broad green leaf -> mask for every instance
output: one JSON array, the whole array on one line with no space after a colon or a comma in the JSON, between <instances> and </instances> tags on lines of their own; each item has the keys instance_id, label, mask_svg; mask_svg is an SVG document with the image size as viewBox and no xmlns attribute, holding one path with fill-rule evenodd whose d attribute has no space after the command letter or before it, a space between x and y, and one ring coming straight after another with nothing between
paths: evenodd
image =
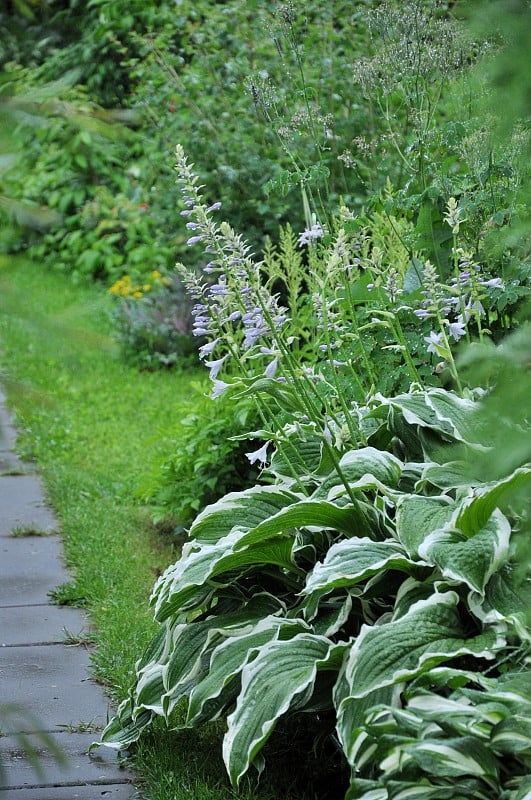
<instances>
[{"instance_id":1,"label":"broad green leaf","mask_svg":"<svg viewBox=\"0 0 531 800\"><path fill-rule=\"evenodd\" d=\"M446 777L473 776L483 778L497 778L497 764L494 756L487 746L474 737L457 737L459 738L426 739L405 747L404 750L429 776ZM380 765L385 770L385 762Z\"/></svg>"},{"instance_id":2,"label":"broad green leaf","mask_svg":"<svg viewBox=\"0 0 531 800\"><path fill-rule=\"evenodd\" d=\"M332 646L328 639L307 633L302 633L287 641L274 641L262 648L256 658L245 666L242 672L242 687L235 710L228 718L228 730L223 742L223 756L232 784L236 786L272 732L277 720L299 701L308 698L313 688L318 669L325 665Z\"/></svg>"},{"instance_id":3,"label":"broad green leaf","mask_svg":"<svg viewBox=\"0 0 531 800\"><path fill-rule=\"evenodd\" d=\"M452 528L440 529L430 533L418 547L418 555L428 563L437 565L444 577L465 583L473 590L483 596L486 584L491 577L507 560L511 530L509 523L500 511L494 513L483 529L470 538L465 538L460 532Z\"/></svg>"},{"instance_id":4,"label":"broad green leaf","mask_svg":"<svg viewBox=\"0 0 531 800\"><path fill-rule=\"evenodd\" d=\"M198 515L190 529L190 537L207 544L213 544L230 533L236 527L250 529L272 516L281 509L301 499L300 495L295 494L279 487L258 485L240 492L233 492L226 495L217 502L208 506Z\"/></svg>"},{"instance_id":5,"label":"broad green leaf","mask_svg":"<svg viewBox=\"0 0 531 800\"><path fill-rule=\"evenodd\" d=\"M367 447L349 451L340 459L341 472L347 483L370 487L382 485L387 488L396 488L401 476L403 465L401 461L390 453L371 447ZM314 498L332 499L335 487L343 487L343 482L335 471L317 488L313 495Z\"/></svg>"},{"instance_id":6,"label":"broad green leaf","mask_svg":"<svg viewBox=\"0 0 531 800\"><path fill-rule=\"evenodd\" d=\"M152 599L155 609L155 618L160 622L181 611L201 605L216 585L213 579L235 570L241 572L252 565L275 565L294 570L292 558L292 543L281 537L276 538L241 549L237 548L243 535L240 531L235 531L214 544L199 546L195 542L184 548L182 557L165 572L156 585ZM221 580L218 586L224 584ZM228 583L232 580L229 576Z\"/></svg>"},{"instance_id":7,"label":"broad green leaf","mask_svg":"<svg viewBox=\"0 0 531 800\"><path fill-rule=\"evenodd\" d=\"M394 569L407 572L415 571L417 564L408 557L403 547L397 542L374 542L367 538L341 540L331 546L323 562L318 562L308 576L306 585L300 594L310 595L308 606L314 609L322 596L335 589L349 587L375 574Z\"/></svg>"},{"instance_id":8,"label":"broad green leaf","mask_svg":"<svg viewBox=\"0 0 531 800\"><path fill-rule=\"evenodd\" d=\"M531 756L531 718L517 715L502 721L493 729L490 743L495 752L509 755L514 754Z\"/></svg>"},{"instance_id":9,"label":"broad green leaf","mask_svg":"<svg viewBox=\"0 0 531 800\"><path fill-rule=\"evenodd\" d=\"M452 781L450 785L446 784L437 786L425 779L422 779L413 783L404 780L385 782L388 793L386 800L493 800L490 787L481 781L468 779L459 781L459 794L456 794L456 787Z\"/></svg>"},{"instance_id":10,"label":"broad green leaf","mask_svg":"<svg viewBox=\"0 0 531 800\"><path fill-rule=\"evenodd\" d=\"M253 528L249 535L244 537L243 542L249 544L293 528L314 527L339 531L350 536L355 535L359 529L359 515L356 509L351 505L341 506L321 500L308 499L300 501L281 510Z\"/></svg>"},{"instance_id":11,"label":"broad green leaf","mask_svg":"<svg viewBox=\"0 0 531 800\"><path fill-rule=\"evenodd\" d=\"M271 615L257 622L250 632L225 639L213 650L207 675L195 686L190 695L187 719L187 724L193 726L207 719L216 718L209 715L208 710L223 691L241 672L246 663L253 659L258 650L270 641L279 638L287 639L309 628L300 620L288 620ZM220 712L216 705L216 715ZM237 683L236 694L240 687Z\"/></svg>"},{"instance_id":12,"label":"broad green leaf","mask_svg":"<svg viewBox=\"0 0 531 800\"><path fill-rule=\"evenodd\" d=\"M495 650L500 644L494 632L486 632L470 638L465 638L456 609L459 597L453 592L432 595L429 599L414 604L406 615L397 620L373 627L364 625L354 643L345 666L345 678L348 683L351 697L362 697L375 689L407 680L438 664L460 655L468 654L487 659L493 658Z\"/></svg>"},{"instance_id":13,"label":"broad green leaf","mask_svg":"<svg viewBox=\"0 0 531 800\"><path fill-rule=\"evenodd\" d=\"M274 475L294 482L293 475L293 469L301 477L318 473L323 460L323 443L317 436L292 436L275 449L268 471Z\"/></svg>"},{"instance_id":14,"label":"broad green leaf","mask_svg":"<svg viewBox=\"0 0 531 800\"><path fill-rule=\"evenodd\" d=\"M143 730L151 723L153 716L152 712L145 710L133 714L134 705L129 697L120 704L117 712L105 728L101 736L101 744L117 750L123 750L138 740Z\"/></svg>"},{"instance_id":15,"label":"broad green leaf","mask_svg":"<svg viewBox=\"0 0 531 800\"><path fill-rule=\"evenodd\" d=\"M454 524L468 536L472 536L483 528L495 509L505 502L511 495L520 490L531 485L531 468L523 467L514 471L510 476L491 485L474 489L472 496L465 498L462 502L456 515Z\"/></svg>"},{"instance_id":16,"label":"broad green leaf","mask_svg":"<svg viewBox=\"0 0 531 800\"><path fill-rule=\"evenodd\" d=\"M450 521L455 510L455 503L445 496L427 497L412 494L403 496L397 505L397 512L396 529L399 540L404 546L411 558L419 558L419 549L431 532L445 527Z\"/></svg>"},{"instance_id":17,"label":"broad green leaf","mask_svg":"<svg viewBox=\"0 0 531 800\"><path fill-rule=\"evenodd\" d=\"M388 706L398 704L401 689L400 685L379 688L369 693L363 698L342 697L341 687L338 681L334 691L334 704L338 710L336 730L344 753L350 765L358 770L373 755L377 748L377 740L366 731L366 715L373 708L382 705Z\"/></svg>"},{"instance_id":18,"label":"broad green leaf","mask_svg":"<svg viewBox=\"0 0 531 800\"><path fill-rule=\"evenodd\" d=\"M465 461L450 461L443 464L439 464L435 462L431 462L425 465L420 478L415 487L415 491L420 492L427 483L442 489L450 489L463 487L467 487L478 482L473 480L471 465Z\"/></svg>"},{"instance_id":19,"label":"broad green leaf","mask_svg":"<svg viewBox=\"0 0 531 800\"><path fill-rule=\"evenodd\" d=\"M392 406L403 414L405 420L411 425L428 428L455 440L469 443L474 440L475 432L475 415L478 407L476 403L467 399L460 398L456 395L441 389L432 389L425 392L403 394L390 399L377 396L383 404Z\"/></svg>"}]
</instances>

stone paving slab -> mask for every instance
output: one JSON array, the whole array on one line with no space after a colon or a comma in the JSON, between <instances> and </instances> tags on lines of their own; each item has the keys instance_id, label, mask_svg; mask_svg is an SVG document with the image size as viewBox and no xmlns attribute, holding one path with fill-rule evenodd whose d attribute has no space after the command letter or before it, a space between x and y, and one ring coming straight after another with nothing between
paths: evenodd
<instances>
[{"instance_id":1,"label":"stone paving slab","mask_svg":"<svg viewBox=\"0 0 531 800\"><path fill-rule=\"evenodd\" d=\"M28 788L32 786L44 786L51 784L69 784L74 785L93 784L126 783L133 779L131 773L119 766L116 751L101 746L89 756L89 747L98 735L91 733L82 733L72 734L54 734L53 739L65 760L65 763L59 763L47 747L35 736L28 737L41 770L36 771L28 760L25 751L17 737L9 736L0 738L0 759L3 769L3 774L0 778L0 789Z\"/></svg>"},{"instance_id":2,"label":"stone paving slab","mask_svg":"<svg viewBox=\"0 0 531 800\"><path fill-rule=\"evenodd\" d=\"M109 785L64 786L23 789L18 790L14 789L0 790L0 800L132 800L138 796L130 784L114 784Z\"/></svg>"},{"instance_id":3,"label":"stone paving slab","mask_svg":"<svg viewBox=\"0 0 531 800\"><path fill-rule=\"evenodd\" d=\"M0 800L132 800L138 796L131 785L126 784L108 785L68 786L35 788L15 790L16 789L0 790Z\"/></svg>"},{"instance_id":4,"label":"stone paving slab","mask_svg":"<svg viewBox=\"0 0 531 800\"><path fill-rule=\"evenodd\" d=\"M22 475L3 475L0 480L0 536L9 536L13 528L20 527L34 527L38 530L49 532L57 530L58 525L45 501L45 496L42 482L38 476L29 474Z\"/></svg>"},{"instance_id":5,"label":"stone paving slab","mask_svg":"<svg viewBox=\"0 0 531 800\"><path fill-rule=\"evenodd\" d=\"M84 613L80 609L68 607L58 607L49 605L0 607L0 647L24 645L63 643L67 634L81 637L89 630Z\"/></svg>"},{"instance_id":6,"label":"stone paving slab","mask_svg":"<svg viewBox=\"0 0 531 800\"><path fill-rule=\"evenodd\" d=\"M37 645L33 646L0 648L0 684L3 698L16 699L31 711L31 718L19 720L20 732L57 731L58 727L67 726L78 728L90 724L94 727L103 727L110 715L108 701L101 687L87 677L90 671L90 655L85 646Z\"/></svg>"},{"instance_id":7,"label":"stone paving slab","mask_svg":"<svg viewBox=\"0 0 531 800\"><path fill-rule=\"evenodd\" d=\"M71 578L62 562L61 540L55 536L33 536L31 537L0 537L0 568L1 572L0 589L0 606L14 606L38 604L45 604L49 602L48 592ZM6 479L1 477L0 483Z\"/></svg>"}]
</instances>

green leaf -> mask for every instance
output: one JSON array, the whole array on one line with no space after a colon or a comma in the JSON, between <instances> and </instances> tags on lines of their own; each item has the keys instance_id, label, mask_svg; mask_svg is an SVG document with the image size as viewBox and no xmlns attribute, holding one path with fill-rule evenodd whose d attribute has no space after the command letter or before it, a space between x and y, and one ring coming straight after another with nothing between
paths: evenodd
<instances>
[{"instance_id":1,"label":"green leaf","mask_svg":"<svg viewBox=\"0 0 531 800\"><path fill-rule=\"evenodd\" d=\"M472 536L483 528L495 509L501 505L516 492L521 490L531 485L531 468L523 467L517 469L508 477L488 486L474 489L472 496L465 498L462 502L455 518L455 525L468 536Z\"/></svg>"},{"instance_id":2,"label":"green leaf","mask_svg":"<svg viewBox=\"0 0 531 800\"><path fill-rule=\"evenodd\" d=\"M428 563L437 565L444 577L466 583L471 589L483 596L486 585L490 578L507 561L511 531L510 523L501 512L496 511L483 529L470 538L464 537L462 533L452 527L440 529L430 533L418 547L418 555Z\"/></svg>"},{"instance_id":3,"label":"green leaf","mask_svg":"<svg viewBox=\"0 0 531 800\"><path fill-rule=\"evenodd\" d=\"M468 443L475 441L476 425L475 421L478 405L474 402L441 389L432 389L425 392L403 394L391 399L383 398L380 394L376 397L385 405L389 405L399 410L410 425L431 429L449 438Z\"/></svg>"},{"instance_id":4,"label":"green leaf","mask_svg":"<svg viewBox=\"0 0 531 800\"><path fill-rule=\"evenodd\" d=\"M396 488L399 481L403 468L402 462L392 454L372 447L361 448L361 449L348 451L340 460L341 472L348 483L356 488L382 488L385 493L387 487ZM313 494L314 498L332 499L336 493L333 489L340 487L341 491L345 491L343 482L335 471L318 488Z\"/></svg>"},{"instance_id":5,"label":"green leaf","mask_svg":"<svg viewBox=\"0 0 531 800\"><path fill-rule=\"evenodd\" d=\"M531 718L517 715L502 721L497 725L493 729L490 743L495 752L509 755L514 754L531 756Z\"/></svg>"},{"instance_id":6,"label":"green leaf","mask_svg":"<svg viewBox=\"0 0 531 800\"><path fill-rule=\"evenodd\" d=\"M397 536L411 558L419 558L419 549L432 531L444 528L450 521L455 510L455 503L447 496L427 497L412 494L401 497L398 503L396 526Z\"/></svg>"},{"instance_id":7,"label":"green leaf","mask_svg":"<svg viewBox=\"0 0 531 800\"><path fill-rule=\"evenodd\" d=\"M198 515L190 529L190 536L200 542L212 544L230 533L233 528L249 529L253 528L263 521L271 517L281 509L299 501L302 497L285 489L274 486L263 486L257 485L243 491L229 493L217 502L208 506Z\"/></svg>"},{"instance_id":8,"label":"green leaf","mask_svg":"<svg viewBox=\"0 0 531 800\"><path fill-rule=\"evenodd\" d=\"M195 686L190 695L187 719L187 725L196 725L208 719L215 719L220 710L219 704L213 703L225 690L228 685L232 684L235 699L241 685L234 680L241 672L243 668L266 643L279 638L287 639L309 628L302 620L287 620L272 615L258 621L251 631L223 640L213 651L206 676ZM210 712L214 708L214 715Z\"/></svg>"},{"instance_id":9,"label":"green leaf","mask_svg":"<svg viewBox=\"0 0 531 800\"><path fill-rule=\"evenodd\" d=\"M151 601L155 608L155 617L160 623L175 614L201 605L216 587L226 585L226 581L214 582L214 578L233 571L241 572L251 565L275 565L291 570L295 569L292 558L292 542L282 537L276 537L271 540L242 548L241 541L246 532L235 531L212 545L199 545L195 542L189 542L183 549L183 553L180 559L167 569L156 584ZM227 577L228 584L234 578Z\"/></svg>"},{"instance_id":10,"label":"green leaf","mask_svg":"<svg viewBox=\"0 0 531 800\"><path fill-rule=\"evenodd\" d=\"M414 604L406 615L397 620L373 627L364 625L354 643L345 666L345 679L349 685L350 697L359 698L378 688L398 683L413 677L438 664L460 655L470 654L478 657L490 659L494 657L495 648L500 645L494 632L486 632L470 638L465 638L456 609L459 597L453 591L433 595L428 599Z\"/></svg>"},{"instance_id":11,"label":"green leaf","mask_svg":"<svg viewBox=\"0 0 531 800\"><path fill-rule=\"evenodd\" d=\"M351 536L355 535L360 528L359 513L352 505L341 506L321 500L310 499L301 501L283 509L255 527L250 532L244 541L249 542L274 535L293 528L307 527L339 531Z\"/></svg>"},{"instance_id":12,"label":"green leaf","mask_svg":"<svg viewBox=\"0 0 531 800\"><path fill-rule=\"evenodd\" d=\"M228 718L228 729L223 746L223 757L233 785L237 786L241 778L271 734L278 719L297 703L302 703L309 698L313 689L318 669L325 667L332 645L328 639L303 632L288 641L274 641L262 648L256 658L245 666L242 673L242 687L235 710Z\"/></svg>"},{"instance_id":13,"label":"green leaf","mask_svg":"<svg viewBox=\"0 0 531 800\"><path fill-rule=\"evenodd\" d=\"M404 747L401 751L406 754L426 772L431 776L446 777L473 776L483 778L497 778L497 764L494 756L485 744L472 737L457 737L459 738L426 739ZM385 760L381 765L382 770L386 768Z\"/></svg>"},{"instance_id":14,"label":"green leaf","mask_svg":"<svg viewBox=\"0 0 531 800\"><path fill-rule=\"evenodd\" d=\"M418 564L409 558L401 545L394 542L374 542L367 538L341 540L331 546L323 563L317 563L307 579L306 585L301 594L310 596L307 605L308 614L314 613L320 597L338 588L348 588L373 575L394 569L407 572L413 571Z\"/></svg>"}]
</instances>

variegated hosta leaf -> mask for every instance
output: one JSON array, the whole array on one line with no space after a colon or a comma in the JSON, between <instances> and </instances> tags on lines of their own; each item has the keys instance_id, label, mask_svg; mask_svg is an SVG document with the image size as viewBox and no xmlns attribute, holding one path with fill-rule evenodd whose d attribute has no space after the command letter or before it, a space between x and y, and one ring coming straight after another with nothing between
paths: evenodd
<instances>
[{"instance_id":1,"label":"variegated hosta leaf","mask_svg":"<svg viewBox=\"0 0 531 800\"><path fill-rule=\"evenodd\" d=\"M365 724L367 713L376 707L398 705L402 685L382 687L368 693L365 697L354 699L348 696L348 689L344 702L340 702L341 687L337 683L334 692L335 705L339 707L336 729L344 754L350 765L360 770L374 754L379 746L375 737L370 735Z\"/></svg>"},{"instance_id":2,"label":"variegated hosta leaf","mask_svg":"<svg viewBox=\"0 0 531 800\"><path fill-rule=\"evenodd\" d=\"M385 771L399 767L403 768L408 760L414 762L428 775L435 777L450 777L473 776L485 779L497 779L497 763L494 756L487 746L474 737L460 737L443 739L427 738L398 748L383 760L379 767Z\"/></svg>"},{"instance_id":3,"label":"variegated hosta leaf","mask_svg":"<svg viewBox=\"0 0 531 800\"><path fill-rule=\"evenodd\" d=\"M408 557L404 549L399 543L390 541L382 542L374 542L366 538L342 540L331 546L323 563L317 563L308 576L306 585L300 594L309 596L306 605L308 618L314 615L321 597L335 589L350 587L371 576L392 569L408 572L418 570L418 564Z\"/></svg>"},{"instance_id":4,"label":"variegated hosta leaf","mask_svg":"<svg viewBox=\"0 0 531 800\"><path fill-rule=\"evenodd\" d=\"M478 407L476 403L441 389L430 389L424 392L403 394L389 400L383 399L385 403L389 404L401 411L406 421L412 425L428 428L455 440L470 443L476 438L476 428L475 417Z\"/></svg>"},{"instance_id":5,"label":"variegated hosta leaf","mask_svg":"<svg viewBox=\"0 0 531 800\"><path fill-rule=\"evenodd\" d=\"M415 491L420 492L427 483L441 489L469 488L471 485L475 485L479 482L473 479L473 468L471 464L465 461L450 461L443 464L439 464L434 462L427 463L422 470L421 475L415 487Z\"/></svg>"},{"instance_id":6,"label":"variegated hosta leaf","mask_svg":"<svg viewBox=\"0 0 531 800\"><path fill-rule=\"evenodd\" d=\"M274 475L281 478L286 483L295 483L293 476L293 469L301 477L317 474L322 465L323 457L323 445L321 439L313 435L309 434L304 436L290 435L288 440L275 450L268 470Z\"/></svg>"},{"instance_id":7,"label":"variegated hosta leaf","mask_svg":"<svg viewBox=\"0 0 531 800\"><path fill-rule=\"evenodd\" d=\"M343 476L349 484L359 484L360 487L383 486L381 487L395 489L399 481L403 467L402 462L392 454L372 447L366 447L355 450L351 450L344 454L340 460L340 467ZM313 493L314 498L329 499L336 494L333 489L344 486L343 481L336 472L332 472Z\"/></svg>"},{"instance_id":8,"label":"variegated hosta leaf","mask_svg":"<svg viewBox=\"0 0 531 800\"><path fill-rule=\"evenodd\" d=\"M242 686L235 710L228 718L228 729L223 746L223 757L233 785L237 786L241 778L272 732L278 719L298 702L303 705L312 693L318 669L325 668L333 646L328 639L307 633L302 633L287 641L274 641L263 647L255 659L246 664L242 672Z\"/></svg>"},{"instance_id":9,"label":"variegated hosta leaf","mask_svg":"<svg viewBox=\"0 0 531 800\"><path fill-rule=\"evenodd\" d=\"M254 596L251 601L238 609L211 615L207 619L160 625L166 634L164 647L153 661L137 667L137 682L135 694L135 705L139 708L149 709L168 718L179 698L188 694L204 672L203 660L208 650L216 646L217 642L224 637L239 635L254 628L262 618L279 611L282 607L278 600L269 594L262 593Z\"/></svg>"},{"instance_id":10,"label":"variegated hosta leaf","mask_svg":"<svg viewBox=\"0 0 531 800\"><path fill-rule=\"evenodd\" d=\"M429 534L418 547L418 555L428 563L437 565L444 577L463 582L483 597L486 584L491 577L507 560L511 530L509 522L501 512L496 511L481 531L467 539L460 532L450 527L436 530Z\"/></svg>"},{"instance_id":11,"label":"variegated hosta leaf","mask_svg":"<svg viewBox=\"0 0 531 800\"><path fill-rule=\"evenodd\" d=\"M507 755L513 755L526 756L529 769L531 769L531 718L528 716L516 715L502 721L493 729L490 744L495 752Z\"/></svg>"},{"instance_id":12,"label":"variegated hosta leaf","mask_svg":"<svg viewBox=\"0 0 531 800\"><path fill-rule=\"evenodd\" d=\"M152 596L152 603L155 607L155 617L160 623L177 613L203 605L208 594L226 584L222 579L218 582L213 582L216 577L235 570L242 572L252 565L277 565L287 569L296 570L292 558L292 541L277 536L249 547L242 547L242 539L247 531L235 531L211 545L200 545L194 542L188 544L179 560L165 571L157 583ZM228 584L234 578L227 577Z\"/></svg>"},{"instance_id":13,"label":"variegated hosta leaf","mask_svg":"<svg viewBox=\"0 0 531 800\"><path fill-rule=\"evenodd\" d=\"M434 595L413 605L404 617L375 627L364 626L354 643L345 666L345 678L349 687L350 697L360 698L380 687L395 684L411 678L428 668L460 655L470 654L483 658L492 659L496 650L501 644L494 632L486 632L470 638L465 638L456 609L459 597L453 591Z\"/></svg>"},{"instance_id":14,"label":"variegated hosta leaf","mask_svg":"<svg viewBox=\"0 0 531 800\"><path fill-rule=\"evenodd\" d=\"M190 537L207 544L212 544L227 535L236 527L243 529L250 529L277 513L281 509L300 500L302 496L276 486L259 486L252 487L241 492L233 492L226 495L217 502L206 507L196 518L190 529Z\"/></svg>"},{"instance_id":15,"label":"variegated hosta leaf","mask_svg":"<svg viewBox=\"0 0 531 800\"><path fill-rule=\"evenodd\" d=\"M308 499L299 501L281 510L250 530L249 534L244 539L245 544L249 544L293 528L320 528L338 531L353 536L357 534L360 528L359 512L351 505L341 506L321 500Z\"/></svg>"},{"instance_id":16,"label":"variegated hosta leaf","mask_svg":"<svg viewBox=\"0 0 531 800\"><path fill-rule=\"evenodd\" d=\"M458 786L459 793L456 794L455 779L447 779L444 785L437 786L423 777L414 783L406 781L390 781L386 782L387 795L385 800L493 800L492 787L477 779L460 780Z\"/></svg>"},{"instance_id":17,"label":"variegated hosta leaf","mask_svg":"<svg viewBox=\"0 0 531 800\"><path fill-rule=\"evenodd\" d=\"M187 719L187 724L194 726L207 719L214 719L220 712L219 706L213 703L225 689L239 675L246 663L256 655L257 651L269 642L278 639L288 639L301 632L308 631L309 627L301 620L290 620L273 616L269 616L257 622L250 632L224 639L212 652L207 674L195 686L190 695ZM216 710L213 716L208 711L212 706ZM236 684L236 695L239 690L239 684Z\"/></svg>"},{"instance_id":18,"label":"variegated hosta leaf","mask_svg":"<svg viewBox=\"0 0 531 800\"><path fill-rule=\"evenodd\" d=\"M115 715L105 728L101 736L101 744L105 745L113 749L120 750L125 749L138 740L142 732L151 722L153 717L153 713L147 710L143 710L138 713L132 713L135 709L132 699L128 696L120 705Z\"/></svg>"},{"instance_id":19,"label":"variegated hosta leaf","mask_svg":"<svg viewBox=\"0 0 531 800\"><path fill-rule=\"evenodd\" d=\"M409 494L402 496L397 505L397 511L396 530L399 540L404 546L410 557L419 559L419 548L431 532L445 527L451 520L456 507L454 502L446 496L428 497Z\"/></svg>"},{"instance_id":20,"label":"variegated hosta leaf","mask_svg":"<svg viewBox=\"0 0 531 800\"><path fill-rule=\"evenodd\" d=\"M513 493L531 486L531 468L523 467L517 469L508 477L490 485L474 489L472 495L464 499L461 503L455 517L454 524L468 536L472 536L482 529L496 508L506 501Z\"/></svg>"}]
</instances>

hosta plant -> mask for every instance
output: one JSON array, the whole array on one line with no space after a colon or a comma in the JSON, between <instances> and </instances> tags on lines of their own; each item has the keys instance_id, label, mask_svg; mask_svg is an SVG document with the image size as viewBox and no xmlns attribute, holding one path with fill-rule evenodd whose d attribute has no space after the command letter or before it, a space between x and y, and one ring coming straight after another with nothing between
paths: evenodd
<instances>
[{"instance_id":1,"label":"hosta plant","mask_svg":"<svg viewBox=\"0 0 531 800\"><path fill-rule=\"evenodd\" d=\"M366 405L351 409L363 438L356 450L336 442L336 465L310 425L290 424L286 433L296 455L288 468L284 453L275 451L268 469L275 483L232 493L202 511L193 524L181 557L158 581L151 599L160 630L139 662L134 686L103 734L103 744L120 749L132 744L155 718L163 717L169 725L193 726L223 717L227 722L222 754L232 783L237 786L251 764L261 767L263 746L282 721L303 714L305 727L335 742L352 774L347 799L454 798L457 782L461 798L524 800L531 757L531 700L525 665L529 647L521 573L512 571L514 540L523 534L517 503L531 479L531 469L523 465L492 482L479 477L474 465L494 456L478 434L478 403L441 389L417 389L389 400L378 394Z\"/></svg>"}]
</instances>

